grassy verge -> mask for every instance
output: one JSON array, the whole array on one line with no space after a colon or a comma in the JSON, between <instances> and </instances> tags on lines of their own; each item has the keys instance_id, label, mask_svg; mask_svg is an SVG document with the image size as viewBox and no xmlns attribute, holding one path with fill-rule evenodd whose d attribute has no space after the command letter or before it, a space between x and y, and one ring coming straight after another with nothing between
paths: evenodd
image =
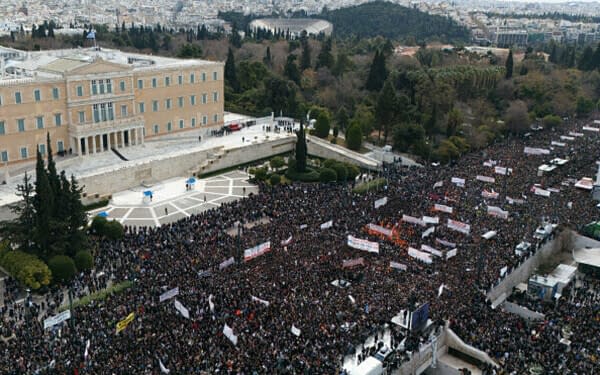
<instances>
[{"instance_id":1,"label":"grassy verge","mask_svg":"<svg viewBox=\"0 0 600 375\"><path fill-rule=\"evenodd\" d=\"M84 206L85 211L89 211L97 209L103 207L107 206L109 204L109 200L107 199L103 199L101 200Z\"/></svg>"},{"instance_id":2,"label":"grassy verge","mask_svg":"<svg viewBox=\"0 0 600 375\"><path fill-rule=\"evenodd\" d=\"M367 192L367 191L378 190L383 187L386 183L386 179L384 178L379 178L368 182L358 185L353 189L353 193L359 194L363 194Z\"/></svg>"},{"instance_id":3,"label":"grassy verge","mask_svg":"<svg viewBox=\"0 0 600 375\"><path fill-rule=\"evenodd\" d=\"M118 294L122 292L127 289L131 288L133 285L133 281L125 281L115 284L110 287L91 294L85 296L80 299L73 302L73 309L81 306L85 306L89 304L93 301L99 301L104 300L110 295L114 294ZM59 310L61 312L66 310L70 307L68 303L61 306Z\"/></svg>"},{"instance_id":4,"label":"grassy verge","mask_svg":"<svg viewBox=\"0 0 600 375\"><path fill-rule=\"evenodd\" d=\"M348 149L359 153L362 154L369 153L367 152L371 151L362 145L358 151L352 150L347 146L346 141L344 138L337 137L335 143L335 144ZM327 141L331 143L331 140L335 138L330 134L326 140Z\"/></svg>"},{"instance_id":5,"label":"grassy verge","mask_svg":"<svg viewBox=\"0 0 600 375\"><path fill-rule=\"evenodd\" d=\"M246 167L251 167L260 165L276 156L282 156L282 157L291 155L292 154L288 151L277 154L274 154L264 158L258 159L254 161L249 162L240 164L226 168L198 175L197 178L207 178L223 174L228 172L237 170L242 169Z\"/></svg>"}]
</instances>

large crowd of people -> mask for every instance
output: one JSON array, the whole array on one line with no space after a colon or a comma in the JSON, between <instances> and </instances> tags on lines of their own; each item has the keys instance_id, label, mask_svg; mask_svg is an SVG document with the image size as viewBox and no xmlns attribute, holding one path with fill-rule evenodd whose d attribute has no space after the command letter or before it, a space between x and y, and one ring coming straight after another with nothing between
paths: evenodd
<instances>
[{"instance_id":1,"label":"large crowd of people","mask_svg":"<svg viewBox=\"0 0 600 375\"><path fill-rule=\"evenodd\" d=\"M546 374L591 374L600 372L599 354L600 318L597 281L583 279L566 293L556 305L545 306L546 320L535 324L500 309L492 309L485 293L537 250L541 241L533 237L537 227L548 222L575 229L597 217L597 208L589 191L573 187L576 179L595 176L599 134L581 130L589 122L571 121L559 129L536 132L528 138L514 137L465 156L447 166L406 167L386 164L380 175L389 179L385 189L353 195L350 184L292 184L273 187L261 184L260 193L160 227L127 228L123 241L94 240L96 270L79 275L74 283L76 297L125 280L133 281L132 288L73 310L72 319L45 331L42 320L56 314L62 301L63 291L53 290L40 302L15 303L16 287L8 283L2 312L0 373L157 374L167 371L179 374L340 374L345 357L400 312L416 302L429 303L430 319L439 324L446 322L466 342L488 353L500 366L482 365L485 374L524 374L529 366L541 366ZM419 249L422 244L442 250L439 239L456 245L456 255L450 258L434 256L430 264L408 255L408 247ZM379 243L379 253L362 251L346 246L347 235ZM270 240L270 251L244 263L242 251ZM390 228L401 242L371 235L364 228L369 224ZM558 156L569 162L539 177L538 166ZM418 225L402 220L402 215L439 217L440 224ZM560 342L561 330L568 324L573 332L569 351ZM448 228L446 222L449 218L471 226L468 234ZM514 247L523 240L534 244L530 253L516 255ZM582 133L562 146L550 145L568 132ZM487 214L487 206L497 206L508 212L508 219ZM117 334L116 323L134 312L133 322ZM524 154L524 146L550 150L549 155ZM363 265L343 269L343 261L364 257ZM179 294L160 303L159 295L178 286ZM453 208L453 213L432 210L436 203ZM175 299L189 311L187 318L174 307ZM513 169L511 174L495 174L495 166ZM333 280L349 280L345 289L331 285ZM387 196L387 204L375 209L374 201ZM243 224L240 242L231 229ZM481 236L492 229L497 235L485 241ZM232 256L237 261L230 266L218 267ZM464 187L451 183L453 177L465 180ZM479 176L495 177L494 183L475 179ZM534 184L551 195L534 194ZM409 342L419 342L417 333L409 333ZM390 268L390 262L402 263L405 269ZM435 225L435 232L425 237L423 232ZM331 228L320 226L332 220Z\"/></svg>"}]
</instances>

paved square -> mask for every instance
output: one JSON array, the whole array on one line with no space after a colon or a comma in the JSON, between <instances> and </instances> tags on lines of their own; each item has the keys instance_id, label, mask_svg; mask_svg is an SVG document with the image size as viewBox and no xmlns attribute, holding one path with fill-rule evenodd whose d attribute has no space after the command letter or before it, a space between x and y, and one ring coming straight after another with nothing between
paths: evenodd
<instances>
[{"instance_id":1,"label":"paved square","mask_svg":"<svg viewBox=\"0 0 600 375\"><path fill-rule=\"evenodd\" d=\"M119 220L123 225L134 226L158 226L215 208L226 202L230 202L258 192L258 187L248 182L249 175L241 171L231 171L222 175L214 176L204 179L198 179L192 190L186 190L185 185L187 178L181 177L160 182L150 187L144 187L140 186L126 191L115 193L108 206L89 212L90 218L104 211L108 214L108 219ZM153 197L152 202L142 193L147 190L152 191Z\"/></svg>"}]
</instances>

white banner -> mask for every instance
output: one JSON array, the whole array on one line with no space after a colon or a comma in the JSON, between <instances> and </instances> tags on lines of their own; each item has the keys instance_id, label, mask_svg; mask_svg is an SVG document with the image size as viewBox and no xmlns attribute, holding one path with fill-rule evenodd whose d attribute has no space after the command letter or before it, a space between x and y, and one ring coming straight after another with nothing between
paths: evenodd
<instances>
[{"instance_id":1,"label":"white banner","mask_svg":"<svg viewBox=\"0 0 600 375\"><path fill-rule=\"evenodd\" d=\"M374 208L376 209L386 204L387 204L387 197L382 197L384 198L379 199L374 202Z\"/></svg>"},{"instance_id":2,"label":"white banner","mask_svg":"<svg viewBox=\"0 0 600 375\"><path fill-rule=\"evenodd\" d=\"M46 329L63 322L71 318L71 313L69 309L58 314L48 318L44 320L44 329Z\"/></svg>"},{"instance_id":3,"label":"white banner","mask_svg":"<svg viewBox=\"0 0 600 375\"><path fill-rule=\"evenodd\" d=\"M440 204L434 204L434 209L435 211L439 211L451 214L453 213L453 209L452 207Z\"/></svg>"},{"instance_id":4,"label":"white banner","mask_svg":"<svg viewBox=\"0 0 600 375\"><path fill-rule=\"evenodd\" d=\"M360 258L348 260L343 260L342 267L343 268L351 268L360 265L364 265L364 258L360 257Z\"/></svg>"},{"instance_id":5,"label":"white banner","mask_svg":"<svg viewBox=\"0 0 600 375\"><path fill-rule=\"evenodd\" d=\"M507 168L505 167L496 166L494 169L494 170L496 174L505 175L507 174Z\"/></svg>"},{"instance_id":6,"label":"white banner","mask_svg":"<svg viewBox=\"0 0 600 375\"><path fill-rule=\"evenodd\" d=\"M379 243L353 237L354 236L348 235L347 240L347 245L350 247L361 250L370 252L379 253Z\"/></svg>"},{"instance_id":7,"label":"white banner","mask_svg":"<svg viewBox=\"0 0 600 375\"><path fill-rule=\"evenodd\" d=\"M435 232L435 226L433 226L424 231L422 235L422 239L427 237L433 233Z\"/></svg>"},{"instance_id":8,"label":"white banner","mask_svg":"<svg viewBox=\"0 0 600 375\"><path fill-rule=\"evenodd\" d=\"M300 225L300 230L306 229L308 226L307 224L304 224Z\"/></svg>"},{"instance_id":9,"label":"white banner","mask_svg":"<svg viewBox=\"0 0 600 375\"><path fill-rule=\"evenodd\" d=\"M560 138L561 140L572 141L575 139L573 136L560 136Z\"/></svg>"},{"instance_id":10,"label":"white banner","mask_svg":"<svg viewBox=\"0 0 600 375\"><path fill-rule=\"evenodd\" d=\"M422 219L424 223L431 224L439 224L439 217L437 217L423 216Z\"/></svg>"},{"instance_id":11,"label":"white banner","mask_svg":"<svg viewBox=\"0 0 600 375\"><path fill-rule=\"evenodd\" d=\"M408 250L408 255L419 260L428 264L432 264L432 258L431 254L424 252L418 250L411 247L409 247Z\"/></svg>"},{"instance_id":12,"label":"white banner","mask_svg":"<svg viewBox=\"0 0 600 375\"><path fill-rule=\"evenodd\" d=\"M327 229L332 227L333 225L333 221L331 220L329 221L328 221L320 225L320 229Z\"/></svg>"},{"instance_id":13,"label":"white banner","mask_svg":"<svg viewBox=\"0 0 600 375\"><path fill-rule=\"evenodd\" d=\"M583 133L575 132L570 132L568 133L570 136L577 137L583 137L584 135Z\"/></svg>"},{"instance_id":14,"label":"white banner","mask_svg":"<svg viewBox=\"0 0 600 375\"><path fill-rule=\"evenodd\" d=\"M177 310L181 313L181 315L187 319L189 319L189 310L176 299L174 302L174 305Z\"/></svg>"},{"instance_id":15,"label":"white banner","mask_svg":"<svg viewBox=\"0 0 600 375\"><path fill-rule=\"evenodd\" d=\"M507 196L506 199L509 204L523 204L526 202L522 199L518 199L512 198Z\"/></svg>"},{"instance_id":16,"label":"white banner","mask_svg":"<svg viewBox=\"0 0 600 375\"><path fill-rule=\"evenodd\" d=\"M443 186L443 181L440 181L436 182L433 186L434 190L436 188L438 188Z\"/></svg>"},{"instance_id":17,"label":"white banner","mask_svg":"<svg viewBox=\"0 0 600 375\"><path fill-rule=\"evenodd\" d=\"M457 250L456 248L452 250L451 250L446 253L446 260L447 260L457 255Z\"/></svg>"},{"instance_id":18,"label":"white banner","mask_svg":"<svg viewBox=\"0 0 600 375\"><path fill-rule=\"evenodd\" d=\"M226 268L234 264L235 262L235 261L234 257L230 257L230 258L226 260L219 264L219 270L225 269Z\"/></svg>"},{"instance_id":19,"label":"white banner","mask_svg":"<svg viewBox=\"0 0 600 375\"><path fill-rule=\"evenodd\" d=\"M293 325L292 324L291 330L292 334L293 334L298 337L301 335L301 330L297 328Z\"/></svg>"},{"instance_id":20,"label":"white banner","mask_svg":"<svg viewBox=\"0 0 600 375\"><path fill-rule=\"evenodd\" d=\"M408 222L409 223L414 224L425 227L426 225L423 220L420 219L415 217L403 214L402 219L402 221Z\"/></svg>"},{"instance_id":21,"label":"white banner","mask_svg":"<svg viewBox=\"0 0 600 375\"><path fill-rule=\"evenodd\" d=\"M524 148L524 152L525 154L538 155L546 155L550 154L550 150L539 148L526 147Z\"/></svg>"},{"instance_id":22,"label":"white banner","mask_svg":"<svg viewBox=\"0 0 600 375\"><path fill-rule=\"evenodd\" d=\"M244 261L246 262L254 258L264 254L270 251L270 241L266 242L258 245L252 248L251 248L244 250Z\"/></svg>"},{"instance_id":23,"label":"white banner","mask_svg":"<svg viewBox=\"0 0 600 375\"><path fill-rule=\"evenodd\" d=\"M392 230L388 229L378 225L369 223L367 226L367 230L370 231L380 234L381 234L387 237L391 237L392 235Z\"/></svg>"},{"instance_id":24,"label":"white banner","mask_svg":"<svg viewBox=\"0 0 600 375\"><path fill-rule=\"evenodd\" d=\"M481 194L481 196L487 199L497 199L499 195L500 194L492 190L491 192L487 190L483 190Z\"/></svg>"},{"instance_id":25,"label":"white banner","mask_svg":"<svg viewBox=\"0 0 600 375\"><path fill-rule=\"evenodd\" d=\"M510 212L503 210L499 207L495 206L489 206L488 205L487 210L488 215L498 217L507 220Z\"/></svg>"},{"instance_id":26,"label":"white banner","mask_svg":"<svg viewBox=\"0 0 600 375\"><path fill-rule=\"evenodd\" d=\"M537 195L543 196L545 197L549 197L551 193L550 191L536 187L534 187L534 194Z\"/></svg>"},{"instance_id":27,"label":"white banner","mask_svg":"<svg viewBox=\"0 0 600 375\"><path fill-rule=\"evenodd\" d=\"M391 268L400 270L405 271L407 270L407 266L401 263L396 262L392 261L390 261L390 266Z\"/></svg>"},{"instance_id":28,"label":"white banner","mask_svg":"<svg viewBox=\"0 0 600 375\"><path fill-rule=\"evenodd\" d=\"M429 253L438 257L443 257L443 253L440 251L427 245L421 245L421 250Z\"/></svg>"},{"instance_id":29,"label":"white banner","mask_svg":"<svg viewBox=\"0 0 600 375\"><path fill-rule=\"evenodd\" d=\"M444 246L451 248L456 247L456 243L451 242L438 238L435 239L436 243L438 243Z\"/></svg>"},{"instance_id":30,"label":"white banner","mask_svg":"<svg viewBox=\"0 0 600 375\"><path fill-rule=\"evenodd\" d=\"M560 193L560 189L549 187L551 188L548 188L546 189L552 193Z\"/></svg>"},{"instance_id":31,"label":"white banner","mask_svg":"<svg viewBox=\"0 0 600 375\"><path fill-rule=\"evenodd\" d=\"M166 368L162 362L160 358L159 359L159 367L162 373L168 374L170 373L170 369Z\"/></svg>"},{"instance_id":32,"label":"white banner","mask_svg":"<svg viewBox=\"0 0 600 375\"><path fill-rule=\"evenodd\" d=\"M465 234L469 234L470 232L470 225L462 222L450 219L448 219L447 226L448 228Z\"/></svg>"},{"instance_id":33,"label":"white banner","mask_svg":"<svg viewBox=\"0 0 600 375\"><path fill-rule=\"evenodd\" d=\"M582 130L596 132L600 132L600 129L598 128L587 126L583 126Z\"/></svg>"},{"instance_id":34,"label":"white banner","mask_svg":"<svg viewBox=\"0 0 600 375\"><path fill-rule=\"evenodd\" d=\"M566 146L566 143L563 142L551 141L551 145L553 146L564 147Z\"/></svg>"},{"instance_id":35,"label":"white banner","mask_svg":"<svg viewBox=\"0 0 600 375\"><path fill-rule=\"evenodd\" d=\"M491 183L495 183L495 178L481 175L477 175L475 179L483 182Z\"/></svg>"},{"instance_id":36,"label":"white banner","mask_svg":"<svg viewBox=\"0 0 600 375\"><path fill-rule=\"evenodd\" d=\"M489 160L484 162L483 161L483 166L488 167L492 167L496 165L497 165L497 161L493 160Z\"/></svg>"},{"instance_id":37,"label":"white banner","mask_svg":"<svg viewBox=\"0 0 600 375\"><path fill-rule=\"evenodd\" d=\"M506 266L504 267L500 270L500 276L503 277L504 277L504 276L506 273L508 269L508 267Z\"/></svg>"},{"instance_id":38,"label":"white banner","mask_svg":"<svg viewBox=\"0 0 600 375\"><path fill-rule=\"evenodd\" d=\"M451 182L460 187L464 187L465 185L465 179L454 177L452 177Z\"/></svg>"},{"instance_id":39,"label":"white banner","mask_svg":"<svg viewBox=\"0 0 600 375\"><path fill-rule=\"evenodd\" d=\"M214 297L211 293L208 298L209 308L211 312L215 312L214 311L215 306L212 300Z\"/></svg>"},{"instance_id":40,"label":"white banner","mask_svg":"<svg viewBox=\"0 0 600 375\"><path fill-rule=\"evenodd\" d=\"M223 334L235 345L237 345L238 339L238 337L234 334L232 329L226 324L225 323L223 330Z\"/></svg>"},{"instance_id":41,"label":"white banner","mask_svg":"<svg viewBox=\"0 0 600 375\"><path fill-rule=\"evenodd\" d=\"M290 234L290 237L285 240L282 240L281 243L282 246L285 246L289 245L292 241L292 237L293 238Z\"/></svg>"},{"instance_id":42,"label":"white banner","mask_svg":"<svg viewBox=\"0 0 600 375\"><path fill-rule=\"evenodd\" d=\"M254 296L251 296L252 301L258 302L268 307L271 304L267 301Z\"/></svg>"},{"instance_id":43,"label":"white banner","mask_svg":"<svg viewBox=\"0 0 600 375\"><path fill-rule=\"evenodd\" d=\"M577 188L579 188L588 190L592 190L594 181L590 178L584 177L583 178L576 182L574 186Z\"/></svg>"},{"instance_id":44,"label":"white banner","mask_svg":"<svg viewBox=\"0 0 600 375\"><path fill-rule=\"evenodd\" d=\"M159 296L159 302L162 302L171 298L178 295L179 293L179 288L177 287L163 293Z\"/></svg>"}]
</instances>

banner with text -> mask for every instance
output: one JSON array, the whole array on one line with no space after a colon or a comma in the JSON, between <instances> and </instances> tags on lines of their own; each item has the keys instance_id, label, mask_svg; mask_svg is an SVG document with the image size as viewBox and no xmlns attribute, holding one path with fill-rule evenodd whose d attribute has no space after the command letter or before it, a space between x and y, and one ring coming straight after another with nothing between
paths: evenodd
<instances>
[{"instance_id":1,"label":"banner with text","mask_svg":"<svg viewBox=\"0 0 600 375\"><path fill-rule=\"evenodd\" d=\"M443 253L440 251L427 245L421 245L421 250L429 253L438 257L443 257Z\"/></svg>"},{"instance_id":2,"label":"banner with text","mask_svg":"<svg viewBox=\"0 0 600 375\"><path fill-rule=\"evenodd\" d=\"M44 320L44 329L46 329L58 324L59 324L71 318L71 314L70 310L66 310L58 314L48 318Z\"/></svg>"},{"instance_id":3,"label":"banner with text","mask_svg":"<svg viewBox=\"0 0 600 375\"><path fill-rule=\"evenodd\" d=\"M452 177L451 180L451 182L460 187L464 187L465 185L465 179L454 177Z\"/></svg>"},{"instance_id":4,"label":"banner with text","mask_svg":"<svg viewBox=\"0 0 600 375\"><path fill-rule=\"evenodd\" d=\"M462 222L450 219L448 219L447 226L448 228L465 234L469 234L470 232L470 225Z\"/></svg>"},{"instance_id":5,"label":"banner with text","mask_svg":"<svg viewBox=\"0 0 600 375\"><path fill-rule=\"evenodd\" d=\"M438 243L444 246L451 248L456 247L456 244L452 242L448 241L438 238L435 239L436 243Z\"/></svg>"},{"instance_id":6,"label":"banner with text","mask_svg":"<svg viewBox=\"0 0 600 375\"><path fill-rule=\"evenodd\" d=\"M456 248L452 250L451 250L446 253L446 259L449 259L457 255L457 250Z\"/></svg>"},{"instance_id":7,"label":"banner with text","mask_svg":"<svg viewBox=\"0 0 600 375\"><path fill-rule=\"evenodd\" d=\"M348 235L347 240L347 245L350 247L361 250L370 252L379 253L379 243L353 237L354 236Z\"/></svg>"},{"instance_id":8,"label":"banner with text","mask_svg":"<svg viewBox=\"0 0 600 375\"><path fill-rule=\"evenodd\" d=\"M375 224L368 224L367 227L367 231L371 234L375 233L376 234L380 234L387 237L391 237L392 235L392 230Z\"/></svg>"},{"instance_id":9,"label":"banner with text","mask_svg":"<svg viewBox=\"0 0 600 375\"><path fill-rule=\"evenodd\" d=\"M402 221L404 221L408 223L414 224L425 227L426 225L423 220L420 219L415 217L403 214L402 219Z\"/></svg>"},{"instance_id":10,"label":"banner with text","mask_svg":"<svg viewBox=\"0 0 600 375\"><path fill-rule=\"evenodd\" d=\"M374 208L376 209L386 204L388 199L387 197L382 197L384 198L379 199L374 202Z\"/></svg>"},{"instance_id":11,"label":"banner with text","mask_svg":"<svg viewBox=\"0 0 600 375\"><path fill-rule=\"evenodd\" d=\"M476 177L476 181L477 180L488 183L495 183L495 179L494 177L490 177L481 175L477 175Z\"/></svg>"},{"instance_id":12,"label":"banner with text","mask_svg":"<svg viewBox=\"0 0 600 375\"><path fill-rule=\"evenodd\" d=\"M453 209L452 207L441 204L434 204L434 209L435 211L439 211L451 214L453 213Z\"/></svg>"},{"instance_id":13,"label":"banner with text","mask_svg":"<svg viewBox=\"0 0 600 375\"><path fill-rule=\"evenodd\" d=\"M494 191L483 190L481 194L482 197L488 199L497 199L499 195L500 194Z\"/></svg>"},{"instance_id":14,"label":"banner with text","mask_svg":"<svg viewBox=\"0 0 600 375\"><path fill-rule=\"evenodd\" d=\"M270 251L270 241L266 242L258 245L252 248L251 248L244 250L244 261L246 262L252 259L262 255Z\"/></svg>"},{"instance_id":15,"label":"banner with text","mask_svg":"<svg viewBox=\"0 0 600 375\"><path fill-rule=\"evenodd\" d=\"M360 258L348 260L343 260L342 268L352 268L361 265L361 266L364 265L364 258L360 257Z\"/></svg>"},{"instance_id":16,"label":"banner with text","mask_svg":"<svg viewBox=\"0 0 600 375\"><path fill-rule=\"evenodd\" d=\"M392 261L390 261L390 266L391 268L400 270L405 271L407 270L407 266L404 264Z\"/></svg>"},{"instance_id":17,"label":"banner with text","mask_svg":"<svg viewBox=\"0 0 600 375\"><path fill-rule=\"evenodd\" d=\"M499 207L495 206L489 206L488 205L487 210L488 215L497 217L501 218L505 220L508 219L509 213L508 211L503 210Z\"/></svg>"},{"instance_id":18,"label":"banner with text","mask_svg":"<svg viewBox=\"0 0 600 375\"><path fill-rule=\"evenodd\" d=\"M221 270L226 268L234 264L235 262L235 261L234 257L230 257L230 258L226 260L219 264L219 269Z\"/></svg>"},{"instance_id":19,"label":"banner with text","mask_svg":"<svg viewBox=\"0 0 600 375\"><path fill-rule=\"evenodd\" d=\"M135 317L135 313L133 312L132 312L124 319L116 323L116 333L118 333L122 331L133 321Z\"/></svg>"},{"instance_id":20,"label":"banner with text","mask_svg":"<svg viewBox=\"0 0 600 375\"><path fill-rule=\"evenodd\" d=\"M159 297L159 302L162 302L171 298L178 295L179 293L179 288L177 287L162 293Z\"/></svg>"},{"instance_id":21,"label":"banner with text","mask_svg":"<svg viewBox=\"0 0 600 375\"><path fill-rule=\"evenodd\" d=\"M408 255L419 260L428 264L430 264L433 262L432 257L432 255L428 253L420 251L409 246L408 251Z\"/></svg>"},{"instance_id":22,"label":"banner with text","mask_svg":"<svg viewBox=\"0 0 600 375\"><path fill-rule=\"evenodd\" d=\"M328 221L320 225L320 229L327 229L332 227L333 225L333 221L331 220L329 221Z\"/></svg>"}]
</instances>

